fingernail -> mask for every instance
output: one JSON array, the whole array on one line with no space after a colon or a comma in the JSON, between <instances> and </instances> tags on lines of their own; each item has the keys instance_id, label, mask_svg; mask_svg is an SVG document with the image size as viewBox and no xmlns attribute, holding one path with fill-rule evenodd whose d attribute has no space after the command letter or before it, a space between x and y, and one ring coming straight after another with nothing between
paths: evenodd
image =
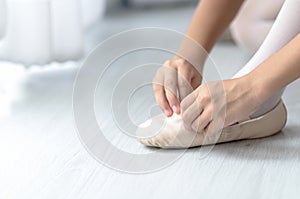
<instances>
[{"instance_id":1,"label":"fingernail","mask_svg":"<svg viewBox=\"0 0 300 199\"><path fill-rule=\"evenodd\" d=\"M172 106L173 113L174 112L177 114L179 114L179 108L178 107L174 105L175 106Z\"/></svg>"},{"instance_id":2,"label":"fingernail","mask_svg":"<svg viewBox=\"0 0 300 199\"><path fill-rule=\"evenodd\" d=\"M169 117L170 115L171 117L172 111L170 110L165 110L164 113L165 111L165 115Z\"/></svg>"}]
</instances>

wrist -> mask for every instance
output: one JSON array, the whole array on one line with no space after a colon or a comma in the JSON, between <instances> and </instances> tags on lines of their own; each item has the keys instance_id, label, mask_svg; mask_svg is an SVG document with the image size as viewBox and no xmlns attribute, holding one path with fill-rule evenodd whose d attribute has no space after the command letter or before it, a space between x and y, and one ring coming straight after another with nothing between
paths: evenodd
<instances>
[{"instance_id":1,"label":"wrist","mask_svg":"<svg viewBox=\"0 0 300 199\"><path fill-rule=\"evenodd\" d=\"M181 58L179 59L183 59L187 61L197 69L197 70L202 71L203 69L204 64L209 53L204 47L190 37L186 36L182 41L182 42L175 56L173 57L176 59Z\"/></svg>"},{"instance_id":2,"label":"wrist","mask_svg":"<svg viewBox=\"0 0 300 199\"><path fill-rule=\"evenodd\" d=\"M250 73L246 75L243 77L248 84L249 87L251 91L250 92L252 93L253 99L256 103L261 104L266 100L273 94L269 91L271 91L268 87L268 81L260 75L255 73L256 72L250 72Z\"/></svg>"},{"instance_id":3,"label":"wrist","mask_svg":"<svg viewBox=\"0 0 300 199\"><path fill-rule=\"evenodd\" d=\"M247 74L247 75L237 78L236 81L237 86L236 93L240 93L239 94L241 98L240 99L244 100L243 103L249 107L249 110L250 112L256 110L263 102L264 101L263 90L259 84L253 79L251 75Z\"/></svg>"}]
</instances>

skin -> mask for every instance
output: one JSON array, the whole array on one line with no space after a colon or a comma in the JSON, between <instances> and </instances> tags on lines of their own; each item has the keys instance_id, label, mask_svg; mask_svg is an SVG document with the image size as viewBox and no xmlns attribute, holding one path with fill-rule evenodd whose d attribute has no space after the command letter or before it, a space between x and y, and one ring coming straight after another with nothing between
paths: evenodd
<instances>
[{"instance_id":1,"label":"skin","mask_svg":"<svg viewBox=\"0 0 300 199\"><path fill-rule=\"evenodd\" d=\"M188 62L179 56L176 56L172 59L166 61L163 65L163 67L171 68L169 70L163 69L159 69L154 79L153 90L158 104L166 115L169 117L174 113L180 114L180 103L182 99L199 86L202 80L201 72L203 64L195 68ZM206 52L206 54L210 52L217 40L235 16L243 2L243 0L203 0L198 5L192 19L189 27L186 33L187 37L193 40L203 47ZM205 59L205 56L198 55L204 59L198 62L204 63ZM187 87L184 82L188 82L192 89ZM176 92L178 90L181 96L177 97ZM210 14L214 12L214 16ZM182 81L183 78L187 81Z\"/></svg>"},{"instance_id":2,"label":"skin","mask_svg":"<svg viewBox=\"0 0 300 199\"><path fill-rule=\"evenodd\" d=\"M235 79L212 82L200 86L184 99L181 104L183 120L187 127L195 131L202 131L212 133L222 128L222 114L213 114L218 113L226 112L224 127L243 120L256 111L260 104L261 104L275 93L285 87L292 82L300 77L300 33L293 40L247 75Z\"/></svg>"},{"instance_id":3,"label":"skin","mask_svg":"<svg viewBox=\"0 0 300 199\"><path fill-rule=\"evenodd\" d=\"M198 132L203 131L208 133L212 133L219 129L243 120L256 111L261 104L275 93L300 77L300 34L276 53L266 60L250 73L240 78L210 82L205 84L201 84L202 78L198 70L193 70L193 66L178 56L166 63L164 67L171 68L174 76L166 74L168 70L161 70L156 76L165 77L167 76L166 81L160 81L161 84L154 85L154 93L159 105L168 117L174 113L181 114L186 127ZM197 8L187 32L187 36L193 39L201 45L209 52L217 40L220 35L233 19L240 7L243 1L237 0L202 0ZM189 96L185 94L177 98L176 91L182 89L181 85L178 80L179 76L184 78L190 83L191 87ZM225 113L225 118L221 118L220 114L216 113ZM224 127L222 122L225 119ZM171 83L171 89L169 89Z\"/></svg>"}]
</instances>

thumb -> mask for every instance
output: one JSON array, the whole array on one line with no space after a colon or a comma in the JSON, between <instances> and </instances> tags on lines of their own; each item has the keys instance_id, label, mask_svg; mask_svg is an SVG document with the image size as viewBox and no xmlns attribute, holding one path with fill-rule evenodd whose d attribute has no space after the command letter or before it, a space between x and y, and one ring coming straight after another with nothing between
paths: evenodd
<instances>
[{"instance_id":1,"label":"thumb","mask_svg":"<svg viewBox=\"0 0 300 199\"><path fill-rule=\"evenodd\" d=\"M191 84L191 73L187 68L181 67L179 67L178 72L178 88L179 100L181 101L188 95L193 91L193 88Z\"/></svg>"}]
</instances>

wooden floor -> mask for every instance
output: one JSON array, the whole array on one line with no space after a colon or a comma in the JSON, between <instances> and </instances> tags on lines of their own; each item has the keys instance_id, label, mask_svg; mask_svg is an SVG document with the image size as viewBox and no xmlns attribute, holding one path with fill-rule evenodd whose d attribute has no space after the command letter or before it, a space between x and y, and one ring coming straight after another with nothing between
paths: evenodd
<instances>
[{"instance_id":1,"label":"wooden floor","mask_svg":"<svg viewBox=\"0 0 300 199\"><path fill-rule=\"evenodd\" d=\"M2 101L0 119L0 199L92 199L101 198L105 199L134 198L156 199L171 198L177 199L224 198L299 198L300 190L300 114L300 80L294 83L288 87L283 98L288 110L288 123L282 132L269 138L243 141L217 145L205 157L203 148L196 148L185 151L179 150L170 152L174 154L184 154L171 164L152 172L133 174L126 172L126 168L136 168L144 165L132 165L133 160L129 159L121 161L123 157L118 157L109 149L102 151L107 156L106 160L119 158L122 164L116 166L123 171L118 171L98 161L88 152L77 131L73 113L72 95L75 78L81 63L73 62L61 64L52 64L45 68L35 68L25 71L18 65L10 65L14 70L4 70L8 65L3 62L0 68L0 74L7 74L1 76L0 96ZM118 149L134 155L139 154L155 154L158 150L145 148L134 139L122 132L116 124L112 114L110 107L105 100L114 87L114 83L98 87L95 93L95 114L106 138ZM249 58L232 43L220 42L212 53L212 60L223 78L230 78ZM149 86L136 93L128 104L129 114L134 122L138 123L149 117L149 104L155 103ZM90 43L97 40L96 36L103 37L112 33L116 33L122 29L142 26L135 16L123 14L121 19L110 17L101 23L106 30L101 30L101 26L90 35ZM113 83L120 79L122 74L119 70L126 65L127 69L134 66L142 60L145 64L150 62L150 58L155 57L154 62L162 61L166 55L159 56L154 54L136 54L137 60L131 57L125 58L114 64L112 70L103 78ZM146 21L143 26L167 23L170 17L177 15L175 11L171 11L167 16L165 12L149 11L144 14L139 12L138 17L145 16ZM170 28L182 29L191 14L191 9L183 9L183 18L177 25L173 22L169 24ZM208 80L215 79L219 76L214 73L212 67L207 66L205 72ZM87 129L94 124L87 118L81 118ZM125 20L132 20L132 24L121 27ZM155 15L152 20L148 19L151 14ZM116 103L123 103L122 99L118 99ZM159 151L164 155L169 151ZM158 112L154 107L153 112ZM86 99L83 94L82 100Z\"/></svg>"}]
</instances>

